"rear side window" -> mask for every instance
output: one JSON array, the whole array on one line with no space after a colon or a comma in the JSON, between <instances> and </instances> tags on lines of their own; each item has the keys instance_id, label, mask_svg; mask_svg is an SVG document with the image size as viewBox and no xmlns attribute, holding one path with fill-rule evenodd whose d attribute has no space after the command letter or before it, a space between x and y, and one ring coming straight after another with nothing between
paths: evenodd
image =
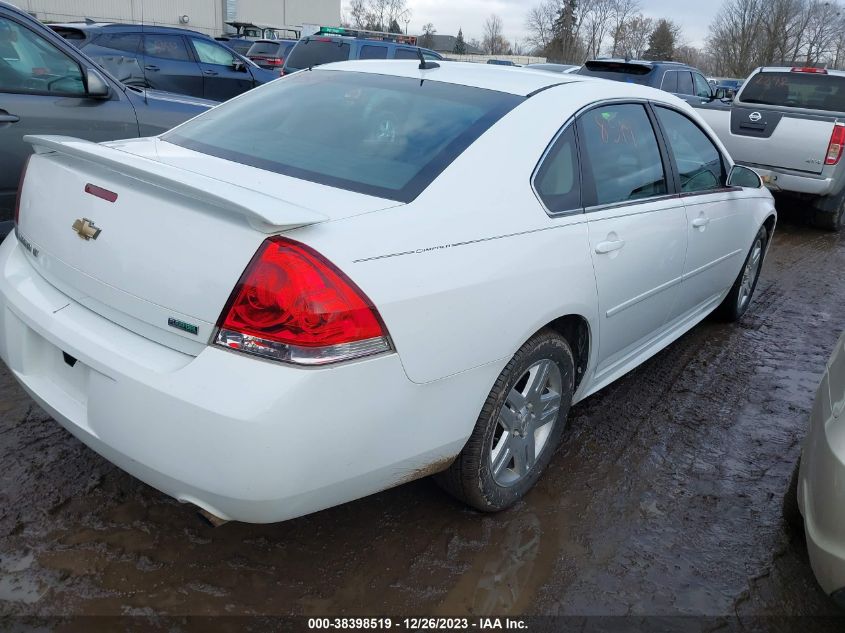
<instances>
[{"instance_id":1,"label":"rear side window","mask_svg":"<svg viewBox=\"0 0 845 633\"><path fill-rule=\"evenodd\" d=\"M394 59L419 59L419 54L416 49L398 48L395 50Z\"/></svg>"},{"instance_id":2,"label":"rear side window","mask_svg":"<svg viewBox=\"0 0 845 633\"><path fill-rule=\"evenodd\" d=\"M310 68L332 62L347 61L350 56L350 44L341 40L321 39L304 39L299 42L291 52L287 59L287 66L294 69Z\"/></svg>"},{"instance_id":3,"label":"rear side window","mask_svg":"<svg viewBox=\"0 0 845 633\"><path fill-rule=\"evenodd\" d=\"M96 39L95 43L97 47L107 48L134 54L138 52L140 45L140 35L131 33L116 33L103 35Z\"/></svg>"},{"instance_id":4,"label":"rear side window","mask_svg":"<svg viewBox=\"0 0 845 633\"><path fill-rule=\"evenodd\" d=\"M153 34L145 34L143 38L145 56L178 61L191 61L187 48L181 36L175 35Z\"/></svg>"},{"instance_id":5,"label":"rear side window","mask_svg":"<svg viewBox=\"0 0 845 633\"><path fill-rule=\"evenodd\" d=\"M698 126L685 116L676 111L656 106L655 111L662 127L679 172L682 192L687 193L700 192L724 188L726 180L726 173L721 154L713 143L701 130Z\"/></svg>"},{"instance_id":6,"label":"rear side window","mask_svg":"<svg viewBox=\"0 0 845 633\"><path fill-rule=\"evenodd\" d=\"M210 155L313 182L404 202L412 200L487 129L522 101L525 97L458 85L373 74L320 70L294 74L282 81L273 82L241 99L230 101L164 135L166 141Z\"/></svg>"},{"instance_id":7,"label":"rear side window","mask_svg":"<svg viewBox=\"0 0 845 633\"><path fill-rule=\"evenodd\" d=\"M578 119L578 135L582 157L582 166L591 176L592 200L585 199L585 204L603 205L636 200L666 194L668 190L664 168L653 128L644 107L638 103L601 106L589 111Z\"/></svg>"},{"instance_id":8,"label":"rear side window","mask_svg":"<svg viewBox=\"0 0 845 633\"><path fill-rule=\"evenodd\" d=\"M845 77L830 75L794 72L762 72L753 76L742 89L741 98L744 103L795 107L836 112L845 111Z\"/></svg>"},{"instance_id":9,"label":"rear side window","mask_svg":"<svg viewBox=\"0 0 845 633\"><path fill-rule=\"evenodd\" d=\"M364 60L369 59L386 59L388 50L386 46L366 45L361 47L360 55L360 59Z\"/></svg>"},{"instance_id":10,"label":"rear side window","mask_svg":"<svg viewBox=\"0 0 845 633\"><path fill-rule=\"evenodd\" d=\"M673 93L678 93L678 71L670 71L665 73L662 84L661 88L665 91Z\"/></svg>"},{"instance_id":11,"label":"rear side window","mask_svg":"<svg viewBox=\"0 0 845 633\"><path fill-rule=\"evenodd\" d=\"M534 183L536 192L550 212L556 214L580 210L581 206L580 173L575 135L575 126L571 124L557 140L537 172Z\"/></svg>"}]
</instances>

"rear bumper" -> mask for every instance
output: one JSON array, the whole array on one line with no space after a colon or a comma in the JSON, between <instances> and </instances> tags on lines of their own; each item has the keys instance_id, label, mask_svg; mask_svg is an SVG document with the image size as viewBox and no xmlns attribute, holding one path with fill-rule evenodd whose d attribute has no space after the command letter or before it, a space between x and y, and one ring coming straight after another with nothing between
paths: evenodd
<instances>
[{"instance_id":1,"label":"rear bumper","mask_svg":"<svg viewBox=\"0 0 845 633\"><path fill-rule=\"evenodd\" d=\"M406 376L396 353L328 369L300 369L260 360L209 346L196 357L177 352L122 328L70 300L40 277L33 269L13 234L0 247L0 356L27 392L67 430L116 465L156 488L184 502L191 502L222 518L260 523L284 520L355 499L441 469L461 450L500 367L486 367L425 385L413 384ZM72 367L65 362L63 352L79 361Z\"/></svg>"},{"instance_id":2,"label":"rear bumper","mask_svg":"<svg viewBox=\"0 0 845 633\"><path fill-rule=\"evenodd\" d=\"M761 176L768 187L774 191L780 191L798 193L817 196L825 196L835 193L834 178L825 178L821 176L801 175L749 163L740 163L752 168Z\"/></svg>"}]
</instances>

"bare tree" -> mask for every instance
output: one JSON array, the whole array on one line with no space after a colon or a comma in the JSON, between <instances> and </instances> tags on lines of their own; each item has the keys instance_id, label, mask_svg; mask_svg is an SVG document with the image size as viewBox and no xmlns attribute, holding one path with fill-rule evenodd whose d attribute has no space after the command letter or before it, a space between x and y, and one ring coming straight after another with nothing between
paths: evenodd
<instances>
[{"instance_id":1,"label":"bare tree","mask_svg":"<svg viewBox=\"0 0 845 633\"><path fill-rule=\"evenodd\" d=\"M559 13L560 6L560 2L556 0L548 0L531 8L526 16L525 26L528 33L527 41L537 49L544 51L548 48L551 43L554 36L554 25Z\"/></svg>"},{"instance_id":2,"label":"bare tree","mask_svg":"<svg viewBox=\"0 0 845 633\"><path fill-rule=\"evenodd\" d=\"M499 55L506 54L509 48L509 44L503 34L503 23L500 17L493 13L486 21L484 25L482 47L487 54L492 55Z\"/></svg>"},{"instance_id":3,"label":"bare tree","mask_svg":"<svg viewBox=\"0 0 845 633\"><path fill-rule=\"evenodd\" d=\"M640 7L638 0L609 0L610 16L610 24L612 40L612 44L610 48L610 53L612 57L623 56L628 52L622 47L622 41L624 37L624 31L629 22L634 16L639 14Z\"/></svg>"},{"instance_id":4,"label":"bare tree","mask_svg":"<svg viewBox=\"0 0 845 633\"><path fill-rule=\"evenodd\" d=\"M655 27L654 19L645 17L641 14L636 14L628 19L618 30L617 37L617 50L616 55L621 56L627 55L635 59L642 59L648 49L650 37Z\"/></svg>"},{"instance_id":5,"label":"bare tree","mask_svg":"<svg viewBox=\"0 0 845 633\"><path fill-rule=\"evenodd\" d=\"M349 21L355 27L361 29L369 29L381 31L386 31L393 22L399 23L410 17L410 10L407 6L407 0L351 0L348 9Z\"/></svg>"},{"instance_id":6,"label":"bare tree","mask_svg":"<svg viewBox=\"0 0 845 633\"><path fill-rule=\"evenodd\" d=\"M419 41L419 45L425 48L433 48L434 44L434 36L437 32L437 30L434 26L433 23L429 22L423 26L422 31L422 35Z\"/></svg>"},{"instance_id":7,"label":"bare tree","mask_svg":"<svg viewBox=\"0 0 845 633\"><path fill-rule=\"evenodd\" d=\"M716 73L739 77L745 77L758 65L760 44L760 34L765 31L762 28L762 17L765 0L726 0L710 27L708 46L714 60Z\"/></svg>"},{"instance_id":8,"label":"bare tree","mask_svg":"<svg viewBox=\"0 0 845 633\"><path fill-rule=\"evenodd\" d=\"M581 34L585 41L588 55L592 57L598 57L601 51L609 30L611 23L612 0L585 0L580 4L582 29Z\"/></svg>"}]
</instances>

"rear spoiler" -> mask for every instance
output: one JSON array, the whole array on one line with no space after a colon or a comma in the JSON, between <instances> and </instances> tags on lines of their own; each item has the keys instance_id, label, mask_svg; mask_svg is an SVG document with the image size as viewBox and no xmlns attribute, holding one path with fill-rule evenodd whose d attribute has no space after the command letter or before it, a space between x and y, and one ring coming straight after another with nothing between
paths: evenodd
<instances>
[{"instance_id":1,"label":"rear spoiler","mask_svg":"<svg viewBox=\"0 0 845 633\"><path fill-rule=\"evenodd\" d=\"M58 153L91 162L134 179L223 210L237 213L245 217L253 227L262 232L269 233L318 223L329 219L325 215L260 192L246 188L96 143L66 136L45 136L27 135L22 138L34 147L36 154Z\"/></svg>"}]
</instances>

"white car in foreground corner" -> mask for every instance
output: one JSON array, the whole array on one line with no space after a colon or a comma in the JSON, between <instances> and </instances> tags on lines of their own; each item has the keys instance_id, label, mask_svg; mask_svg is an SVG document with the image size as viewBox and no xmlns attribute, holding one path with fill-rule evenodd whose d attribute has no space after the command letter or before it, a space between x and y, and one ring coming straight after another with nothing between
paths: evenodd
<instances>
[{"instance_id":1,"label":"white car in foreground corner","mask_svg":"<svg viewBox=\"0 0 845 633\"><path fill-rule=\"evenodd\" d=\"M842 334L828 363L814 402L808 434L803 444L800 471L796 470L786 498L787 518L800 520L804 527L811 565L820 585L840 606L845 607L845 334ZM793 509L796 503L800 516Z\"/></svg>"},{"instance_id":2,"label":"white car in foreground corner","mask_svg":"<svg viewBox=\"0 0 845 633\"><path fill-rule=\"evenodd\" d=\"M290 76L240 96L159 137L99 144L63 137L31 137L36 152L23 179L16 231L0 247L0 355L26 390L69 431L107 458L150 485L223 519L266 523L296 517L434 473L449 491L482 511L505 509L528 491L548 463L562 434L570 406L636 367L714 311L736 320L749 305L776 219L772 198L753 171L736 166L692 109L668 93L627 84L470 64L369 61L330 65Z\"/></svg>"}]
</instances>

